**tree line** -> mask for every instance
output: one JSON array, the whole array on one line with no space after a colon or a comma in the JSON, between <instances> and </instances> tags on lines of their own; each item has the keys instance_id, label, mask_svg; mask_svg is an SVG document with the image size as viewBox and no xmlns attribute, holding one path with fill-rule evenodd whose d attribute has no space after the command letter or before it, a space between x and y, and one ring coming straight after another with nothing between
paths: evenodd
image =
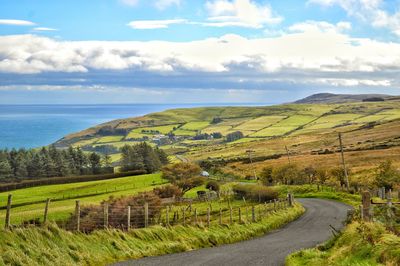
<instances>
[{"instance_id":1,"label":"tree line","mask_svg":"<svg viewBox=\"0 0 400 266\"><path fill-rule=\"evenodd\" d=\"M110 155L93 152L85 152L79 148L57 149L54 145L37 149L24 149L0 150L0 180L6 181L9 180L32 179L52 177L62 177L86 175L113 173L113 169ZM161 150L152 147L146 143L142 143L132 146L127 145L121 148L122 156L121 166L124 171L137 170L143 170L149 173L155 172L160 169L162 165L168 163L167 155Z\"/></svg>"},{"instance_id":2,"label":"tree line","mask_svg":"<svg viewBox=\"0 0 400 266\"><path fill-rule=\"evenodd\" d=\"M102 173L103 167L107 167L111 165L109 157L103 157L97 153L85 153L79 148L71 148L64 150L57 149L55 146L51 146L38 149L24 149L0 150L0 179L17 179L70 176L96 174Z\"/></svg>"}]
</instances>

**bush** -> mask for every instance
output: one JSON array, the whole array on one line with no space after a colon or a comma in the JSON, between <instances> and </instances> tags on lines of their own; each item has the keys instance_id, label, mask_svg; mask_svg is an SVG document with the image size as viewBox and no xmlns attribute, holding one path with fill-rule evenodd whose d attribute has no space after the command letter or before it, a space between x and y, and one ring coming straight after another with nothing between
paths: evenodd
<instances>
[{"instance_id":1,"label":"bush","mask_svg":"<svg viewBox=\"0 0 400 266\"><path fill-rule=\"evenodd\" d=\"M170 198L172 197L179 198L183 195L182 191L178 186L174 185L165 185L165 186L154 188L153 191L158 197L163 198Z\"/></svg>"},{"instance_id":2,"label":"bush","mask_svg":"<svg viewBox=\"0 0 400 266\"><path fill-rule=\"evenodd\" d=\"M211 180L206 184L206 188L213 191L218 192L220 191L220 186L218 182L214 180Z\"/></svg>"},{"instance_id":3,"label":"bush","mask_svg":"<svg viewBox=\"0 0 400 266\"><path fill-rule=\"evenodd\" d=\"M233 187L233 190L237 198L243 198L254 201L265 202L270 200L277 199L279 194L277 191L271 188L264 186L259 185L243 184L238 184Z\"/></svg>"},{"instance_id":4,"label":"bush","mask_svg":"<svg viewBox=\"0 0 400 266\"><path fill-rule=\"evenodd\" d=\"M146 201L149 206L148 212L149 224L157 217L161 209L161 200L154 192L146 192L133 196L117 198L110 197L108 201L104 201L99 205L86 206L81 208L80 223L80 228L82 232L89 233L97 229L104 229L104 205L107 203L109 207L109 227L114 228L127 228L127 207L131 205L131 228L140 228L144 227L144 205ZM68 229L72 229L75 227L76 215L72 214L66 225Z\"/></svg>"}]
</instances>

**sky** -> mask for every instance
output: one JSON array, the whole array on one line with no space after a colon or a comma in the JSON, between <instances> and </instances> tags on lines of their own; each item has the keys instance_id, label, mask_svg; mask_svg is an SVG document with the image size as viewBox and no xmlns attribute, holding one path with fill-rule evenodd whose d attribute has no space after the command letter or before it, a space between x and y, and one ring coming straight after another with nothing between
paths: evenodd
<instances>
[{"instance_id":1,"label":"sky","mask_svg":"<svg viewBox=\"0 0 400 266\"><path fill-rule=\"evenodd\" d=\"M400 95L400 0L258 0L87 0L83 1L19 0L0 0L0 104L54 104L145 103L275 103L288 102L316 93L324 92L339 93L376 93Z\"/></svg>"}]
</instances>

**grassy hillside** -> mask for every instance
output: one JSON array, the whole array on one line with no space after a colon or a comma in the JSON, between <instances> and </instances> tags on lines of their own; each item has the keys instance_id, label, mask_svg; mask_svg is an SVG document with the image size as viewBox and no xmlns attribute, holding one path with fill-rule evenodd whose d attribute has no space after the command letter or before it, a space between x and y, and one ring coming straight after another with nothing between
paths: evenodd
<instances>
[{"instance_id":1,"label":"grassy hillside","mask_svg":"<svg viewBox=\"0 0 400 266\"><path fill-rule=\"evenodd\" d=\"M13 196L13 206L11 220L13 224L17 224L25 220L41 217L44 211L44 203L47 198L52 198L49 215L50 220L58 220L66 218L72 213L75 207L75 202L78 198L83 205L97 204L103 200L107 199L111 196L131 195L142 191L151 190L158 185L166 183L164 179L161 178L161 174L151 174L145 175L126 177L109 180L96 181L44 186L16 190L11 192ZM7 200L8 193L0 193L0 227L4 226L5 214L5 207Z\"/></svg>"},{"instance_id":2,"label":"grassy hillside","mask_svg":"<svg viewBox=\"0 0 400 266\"><path fill-rule=\"evenodd\" d=\"M183 158L191 160L216 159L232 160L247 158L247 150L252 149L254 157L278 156L286 154L286 145L294 161L301 163L317 163L329 159L329 163L336 164L338 147L337 133L342 131L345 151L349 153L350 166L361 174L363 170L368 169L380 162L384 157L391 158L398 154L400 125L400 100L393 98L382 102L353 102L325 104L289 104L260 107L216 107L181 109L175 109L146 115L142 117L112 121L87 130L70 135L59 141L57 145L64 147L71 145L89 149L104 146L113 147L112 159L117 165L120 157L118 149L127 144L133 144L143 141L157 145L171 155L171 160L176 161ZM243 132L244 138L228 143L224 140L224 136L235 131ZM221 133L223 138L215 139L193 139L198 134L211 134L216 132ZM247 165L237 163L233 166L242 170L241 174L245 175ZM277 164L283 163L285 159L268 160L268 163ZM256 164L256 168L261 169L264 164L261 162ZM400 159L395 157L395 164L400 163Z\"/></svg>"}]
</instances>

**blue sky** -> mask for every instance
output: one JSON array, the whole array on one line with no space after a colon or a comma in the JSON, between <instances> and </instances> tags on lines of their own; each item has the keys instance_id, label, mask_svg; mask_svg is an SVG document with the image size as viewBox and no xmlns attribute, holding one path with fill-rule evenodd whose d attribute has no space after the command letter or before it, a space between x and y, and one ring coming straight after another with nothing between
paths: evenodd
<instances>
[{"instance_id":1,"label":"blue sky","mask_svg":"<svg viewBox=\"0 0 400 266\"><path fill-rule=\"evenodd\" d=\"M380 93L399 94L400 44L400 2L396 0L290 0L286 1L226 0L193 1L187 0L90 0L84 1L2 0L0 6L0 104L19 103L95 103L158 102L162 103L197 102L244 102L273 103L286 102L318 92L353 93Z\"/></svg>"}]
</instances>

